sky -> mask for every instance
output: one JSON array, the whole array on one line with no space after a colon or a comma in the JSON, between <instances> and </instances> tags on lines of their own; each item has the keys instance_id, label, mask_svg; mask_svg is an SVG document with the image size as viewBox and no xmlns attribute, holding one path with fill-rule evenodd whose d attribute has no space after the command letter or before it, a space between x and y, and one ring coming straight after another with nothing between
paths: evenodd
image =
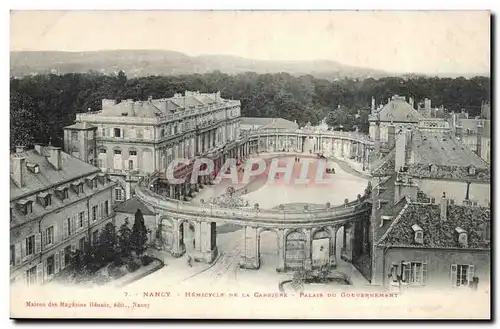
<instances>
[{"instance_id":1,"label":"sky","mask_svg":"<svg viewBox=\"0 0 500 329\"><path fill-rule=\"evenodd\" d=\"M485 11L266 11L50 11L12 11L10 29L11 51L30 50L85 51L120 49L155 49L177 51L191 56L204 55L233 55L251 59L297 61L320 60L332 60L349 65L403 73L452 73L463 74L486 73L490 71L490 13Z\"/></svg>"}]
</instances>

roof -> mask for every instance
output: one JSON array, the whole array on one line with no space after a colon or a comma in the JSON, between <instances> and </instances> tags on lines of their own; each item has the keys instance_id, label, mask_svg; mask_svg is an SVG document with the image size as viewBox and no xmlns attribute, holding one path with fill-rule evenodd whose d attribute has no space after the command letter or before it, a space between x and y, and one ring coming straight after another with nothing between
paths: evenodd
<instances>
[{"instance_id":1,"label":"roof","mask_svg":"<svg viewBox=\"0 0 500 329\"><path fill-rule=\"evenodd\" d=\"M143 215L150 215L154 216L156 214L148 208L145 204L136 197L134 197L124 202L120 203L115 206L115 211L117 212L121 212L135 214L138 208L139 209L140 209Z\"/></svg>"},{"instance_id":2,"label":"roof","mask_svg":"<svg viewBox=\"0 0 500 329\"><path fill-rule=\"evenodd\" d=\"M490 120L482 119L457 119L457 125L461 125L463 132L461 133L466 134L469 129L473 134L477 134L478 132L478 124L481 123L483 124L483 131L482 136L486 137L490 137L491 135L491 122Z\"/></svg>"},{"instance_id":3,"label":"roof","mask_svg":"<svg viewBox=\"0 0 500 329\"><path fill-rule=\"evenodd\" d=\"M418 123L419 119L423 119L423 116L416 110L406 101L404 97L397 96L393 96L391 100L378 112L378 119L371 119L374 120L386 122L405 122Z\"/></svg>"},{"instance_id":4,"label":"roof","mask_svg":"<svg viewBox=\"0 0 500 329\"><path fill-rule=\"evenodd\" d=\"M10 199L13 200L33 193L38 191L47 189L76 179L89 174L100 172L100 169L85 162L60 150L61 162L61 169L56 171L45 155L44 149L42 148L42 155L33 149L24 151L23 153L13 153L10 155L11 159L21 156L25 158L25 163L39 164L39 173L34 173L26 168L25 164L22 169L23 181L23 187L18 187L11 178L10 181Z\"/></svg>"},{"instance_id":5,"label":"roof","mask_svg":"<svg viewBox=\"0 0 500 329\"><path fill-rule=\"evenodd\" d=\"M428 248L464 248L459 245L456 233L456 228L458 227L466 231L468 235L468 244L467 248L476 249L491 249L490 241L485 239L486 230L491 228L487 225L491 220L491 212L489 208L485 207L454 205L449 205L447 210L447 220L440 220L440 205L416 203L409 203L407 207L401 211L401 216L397 218L378 243L388 246ZM417 225L423 230L423 245L415 244L414 239L414 231L411 227Z\"/></svg>"},{"instance_id":6,"label":"roof","mask_svg":"<svg viewBox=\"0 0 500 329\"><path fill-rule=\"evenodd\" d=\"M86 130L87 129L96 128L98 128L97 127L86 122L78 122L74 124L69 126L66 126L65 129Z\"/></svg>"},{"instance_id":7,"label":"roof","mask_svg":"<svg viewBox=\"0 0 500 329\"><path fill-rule=\"evenodd\" d=\"M258 126L254 128L277 129L298 129L299 127L297 123L281 118L256 117L241 117L241 121L240 125Z\"/></svg>"},{"instance_id":8,"label":"roof","mask_svg":"<svg viewBox=\"0 0 500 329\"><path fill-rule=\"evenodd\" d=\"M415 129L412 135L412 140L410 145L411 153L411 163L422 164L429 164L455 166L466 166L473 165L478 168L487 168L488 164L476 154L457 139L453 133L441 131L432 132Z\"/></svg>"}]
</instances>

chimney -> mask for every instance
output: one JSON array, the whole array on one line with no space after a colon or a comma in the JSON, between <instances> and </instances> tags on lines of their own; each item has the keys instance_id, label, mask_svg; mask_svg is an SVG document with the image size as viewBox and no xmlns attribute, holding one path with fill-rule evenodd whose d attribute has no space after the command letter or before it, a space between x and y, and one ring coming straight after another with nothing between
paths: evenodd
<instances>
[{"instance_id":1,"label":"chimney","mask_svg":"<svg viewBox=\"0 0 500 329\"><path fill-rule=\"evenodd\" d=\"M410 95L409 99L409 103L412 108L414 108L414 100Z\"/></svg>"},{"instance_id":2,"label":"chimney","mask_svg":"<svg viewBox=\"0 0 500 329\"><path fill-rule=\"evenodd\" d=\"M431 100L427 98L425 98L424 101L424 107L426 110L430 110L431 106Z\"/></svg>"},{"instance_id":3,"label":"chimney","mask_svg":"<svg viewBox=\"0 0 500 329\"><path fill-rule=\"evenodd\" d=\"M406 160L406 150L407 138L405 130L403 130L397 134L395 144L396 149L395 152L395 172L399 172L402 167L405 166Z\"/></svg>"},{"instance_id":4,"label":"chimney","mask_svg":"<svg viewBox=\"0 0 500 329\"><path fill-rule=\"evenodd\" d=\"M446 193L444 191L440 203L440 218L442 221L446 221L447 219L447 213L448 201L446 197Z\"/></svg>"},{"instance_id":5,"label":"chimney","mask_svg":"<svg viewBox=\"0 0 500 329\"><path fill-rule=\"evenodd\" d=\"M395 187L394 192L394 204L396 204L402 199L408 197L411 201L415 202L417 201L418 185L414 183L412 177L398 173L396 182L394 183Z\"/></svg>"},{"instance_id":6,"label":"chimney","mask_svg":"<svg viewBox=\"0 0 500 329\"><path fill-rule=\"evenodd\" d=\"M372 96L371 103L371 113L374 114L376 106L375 102L375 98L373 97Z\"/></svg>"},{"instance_id":7,"label":"chimney","mask_svg":"<svg viewBox=\"0 0 500 329\"><path fill-rule=\"evenodd\" d=\"M394 125L390 125L387 127L388 133L388 145L389 149L392 149L395 145L395 138L396 138L395 134L396 134L395 130L395 126Z\"/></svg>"},{"instance_id":8,"label":"chimney","mask_svg":"<svg viewBox=\"0 0 500 329\"><path fill-rule=\"evenodd\" d=\"M25 158L23 155L19 154L14 154L11 158L10 171L11 169L11 177L16 185L20 188L24 186L24 181L23 172L24 168Z\"/></svg>"},{"instance_id":9,"label":"chimney","mask_svg":"<svg viewBox=\"0 0 500 329\"><path fill-rule=\"evenodd\" d=\"M49 146L45 149L47 149L49 155L46 159L51 163L55 170L60 170L61 168L61 148L59 147Z\"/></svg>"},{"instance_id":10,"label":"chimney","mask_svg":"<svg viewBox=\"0 0 500 329\"><path fill-rule=\"evenodd\" d=\"M16 153L23 153L25 150L25 146L16 146Z\"/></svg>"},{"instance_id":11,"label":"chimney","mask_svg":"<svg viewBox=\"0 0 500 329\"><path fill-rule=\"evenodd\" d=\"M35 144L34 147L35 152L37 152L37 154L42 155L43 155L43 149L41 144Z\"/></svg>"}]
</instances>

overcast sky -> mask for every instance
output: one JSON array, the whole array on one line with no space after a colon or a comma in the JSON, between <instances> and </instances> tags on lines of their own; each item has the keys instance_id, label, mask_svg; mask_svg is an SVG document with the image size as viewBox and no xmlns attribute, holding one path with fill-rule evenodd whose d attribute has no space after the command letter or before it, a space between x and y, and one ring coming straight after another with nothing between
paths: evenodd
<instances>
[{"instance_id":1,"label":"overcast sky","mask_svg":"<svg viewBox=\"0 0 500 329\"><path fill-rule=\"evenodd\" d=\"M319 11L305 12L242 12L224 11L220 12L158 11L37 11L27 12L13 11L11 15L11 50L44 50L83 51L113 49L157 49L177 51L193 56L205 54L233 55L252 59L277 60L311 60L328 59L355 66L372 68L395 72L441 73L485 73L490 71L490 12L446 12L442 11L426 12L323 12Z\"/></svg>"}]
</instances>

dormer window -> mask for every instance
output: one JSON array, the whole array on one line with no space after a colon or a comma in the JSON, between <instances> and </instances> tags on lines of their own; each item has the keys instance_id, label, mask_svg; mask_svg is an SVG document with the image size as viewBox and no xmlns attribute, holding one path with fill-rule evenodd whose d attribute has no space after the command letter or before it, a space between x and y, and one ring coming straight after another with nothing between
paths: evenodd
<instances>
[{"instance_id":1,"label":"dormer window","mask_svg":"<svg viewBox=\"0 0 500 329\"><path fill-rule=\"evenodd\" d=\"M98 173L98 178L101 183L102 184L104 185L106 181L106 175L104 173L100 173L99 175ZM96 186L97 188L97 185Z\"/></svg>"},{"instance_id":2,"label":"dormer window","mask_svg":"<svg viewBox=\"0 0 500 329\"><path fill-rule=\"evenodd\" d=\"M28 215L32 213L32 201L30 200L20 200L19 202L18 200L17 206L18 210L25 215Z\"/></svg>"},{"instance_id":3,"label":"dormer window","mask_svg":"<svg viewBox=\"0 0 500 329\"><path fill-rule=\"evenodd\" d=\"M412 227L412 228L414 232L414 240L415 244L423 244L423 231L421 227L419 225L415 224Z\"/></svg>"},{"instance_id":4,"label":"dormer window","mask_svg":"<svg viewBox=\"0 0 500 329\"><path fill-rule=\"evenodd\" d=\"M74 181L76 182L71 183L72 188L74 192L78 195L82 194L83 192L83 182L79 181Z\"/></svg>"},{"instance_id":5,"label":"dormer window","mask_svg":"<svg viewBox=\"0 0 500 329\"><path fill-rule=\"evenodd\" d=\"M55 192L56 194L59 199L64 200L68 198L69 196L68 192L68 188L65 186L61 186L57 188L56 187Z\"/></svg>"},{"instance_id":6,"label":"dormer window","mask_svg":"<svg viewBox=\"0 0 500 329\"><path fill-rule=\"evenodd\" d=\"M456 227L455 231L457 232L458 242L459 246L463 248L467 248L468 246L468 239L467 232L463 229L459 227Z\"/></svg>"},{"instance_id":7,"label":"dormer window","mask_svg":"<svg viewBox=\"0 0 500 329\"><path fill-rule=\"evenodd\" d=\"M90 188L94 188L95 185L95 187L97 186L97 182L95 182L95 176L90 176L92 177L86 177L85 180L87 184Z\"/></svg>"},{"instance_id":8,"label":"dormer window","mask_svg":"<svg viewBox=\"0 0 500 329\"><path fill-rule=\"evenodd\" d=\"M437 166L433 164L432 163L429 167L430 172L433 173L437 172Z\"/></svg>"},{"instance_id":9,"label":"dormer window","mask_svg":"<svg viewBox=\"0 0 500 329\"><path fill-rule=\"evenodd\" d=\"M476 170L474 166L470 166L468 170L469 175L474 175L476 174Z\"/></svg>"},{"instance_id":10,"label":"dormer window","mask_svg":"<svg viewBox=\"0 0 500 329\"><path fill-rule=\"evenodd\" d=\"M46 208L47 207L51 206L51 194L46 192L42 192L37 195L37 199L39 203L39 204Z\"/></svg>"},{"instance_id":11,"label":"dormer window","mask_svg":"<svg viewBox=\"0 0 500 329\"><path fill-rule=\"evenodd\" d=\"M38 164L28 163L26 165L29 171L33 173L39 173L40 171L40 169Z\"/></svg>"}]
</instances>

